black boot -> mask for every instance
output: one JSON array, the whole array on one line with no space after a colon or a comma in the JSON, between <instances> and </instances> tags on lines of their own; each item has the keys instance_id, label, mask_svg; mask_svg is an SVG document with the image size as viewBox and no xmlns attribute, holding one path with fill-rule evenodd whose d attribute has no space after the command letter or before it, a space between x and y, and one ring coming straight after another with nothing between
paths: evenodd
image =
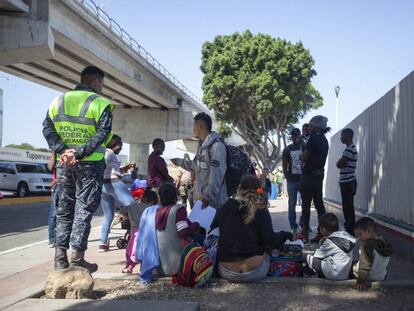
<instances>
[{"instance_id":1,"label":"black boot","mask_svg":"<svg viewBox=\"0 0 414 311\"><path fill-rule=\"evenodd\" d=\"M55 261L54 266L55 270L59 270L68 268L69 266L68 257L67 259L66 249L55 248Z\"/></svg>"},{"instance_id":2,"label":"black boot","mask_svg":"<svg viewBox=\"0 0 414 311\"><path fill-rule=\"evenodd\" d=\"M71 259L71 266L76 267L81 267L87 269L89 272L90 273L96 272L98 269L98 265L96 264L87 262L84 258L84 251L82 251L74 249L72 252Z\"/></svg>"}]
</instances>

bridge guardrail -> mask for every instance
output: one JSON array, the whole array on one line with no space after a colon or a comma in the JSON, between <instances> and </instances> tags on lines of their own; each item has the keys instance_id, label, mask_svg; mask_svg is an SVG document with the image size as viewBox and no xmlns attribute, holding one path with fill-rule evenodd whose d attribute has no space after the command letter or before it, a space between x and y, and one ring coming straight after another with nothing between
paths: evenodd
<instances>
[{"instance_id":1,"label":"bridge guardrail","mask_svg":"<svg viewBox=\"0 0 414 311\"><path fill-rule=\"evenodd\" d=\"M107 28L120 39L135 52L135 53L146 61L152 66L169 81L182 91L188 96L199 104L204 105L199 97L196 95L186 87L173 75L163 66L142 46L133 38L113 19L98 5L92 0L76 0L85 9L93 16L104 26Z\"/></svg>"}]
</instances>

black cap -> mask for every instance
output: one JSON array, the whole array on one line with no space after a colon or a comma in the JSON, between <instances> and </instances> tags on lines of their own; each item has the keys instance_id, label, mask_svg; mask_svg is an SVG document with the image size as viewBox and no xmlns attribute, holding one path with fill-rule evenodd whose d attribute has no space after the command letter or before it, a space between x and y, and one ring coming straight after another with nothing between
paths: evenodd
<instances>
[{"instance_id":1,"label":"black cap","mask_svg":"<svg viewBox=\"0 0 414 311\"><path fill-rule=\"evenodd\" d=\"M293 128L291 131L291 135L296 135L300 136L301 134L301 130L298 128Z\"/></svg>"}]
</instances>

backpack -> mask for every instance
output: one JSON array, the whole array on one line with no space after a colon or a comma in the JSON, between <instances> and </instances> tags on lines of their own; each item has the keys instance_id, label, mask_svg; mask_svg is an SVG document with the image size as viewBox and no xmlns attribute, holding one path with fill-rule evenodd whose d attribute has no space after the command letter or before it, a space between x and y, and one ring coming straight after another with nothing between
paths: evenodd
<instances>
[{"instance_id":1,"label":"backpack","mask_svg":"<svg viewBox=\"0 0 414 311\"><path fill-rule=\"evenodd\" d=\"M297 277L302 276L302 263L301 265L302 257L302 246L297 244L283 244L276 252L272 251L270 261L270 265L268 275L276 277Z\"/></svg>"},{"instance_id":2,"label":"backpack","mask_svg":"<svg viewBox=\"0 0 414 311\"><path fill-rule=\"evenodd\" d=\"M213 266L211 261L209 255L204 248L197 243L193 242L188 244L184 249L181 255L180 264L179 269L177 274L173 276L172 283L179 285L193 287L199 287L204 285L211 277L213 273Z\"/></svg>"},{"instance_id":3,"label":"backpack","mask_svg":"<svg viewBox=\"0 0 414 311\"><path fill-rule=\"evenodd\" d=\"M226 144L220 137L215 141L223 143L226 148L226 162L227 166L224 183L226 183L227 195L229 197L235 194L243 176L248 173L252 165L252 163L248 155L239 147L234 146Z\"/></svg>"}]
</instances>

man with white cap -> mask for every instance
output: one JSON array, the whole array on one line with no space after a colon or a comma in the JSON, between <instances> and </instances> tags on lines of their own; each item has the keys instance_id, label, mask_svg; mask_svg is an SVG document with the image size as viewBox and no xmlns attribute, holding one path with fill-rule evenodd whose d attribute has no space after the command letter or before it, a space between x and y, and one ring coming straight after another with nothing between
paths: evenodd
<instances>
[{"instance_id":1,"label":"man with white cap","mask_svg":"<svg viewBox=\"0 0 414 311\"><path fill-rule=\"evenodd\" d=\"M319 217L325 213L325 208L323 202L322 188L323 188L324 169L329 148L328 140L326 139L325 134L331 130L327 125L328 118L319 115L312 118L309 123L309 140L302 155L302 160L304 164L301 179L302 205L302 232L305 242L309 243L309 230L310 210L311 202L313 201ZM319 233L311 242L317 242L321 239Z\"/></svg>"}]
</instances>

